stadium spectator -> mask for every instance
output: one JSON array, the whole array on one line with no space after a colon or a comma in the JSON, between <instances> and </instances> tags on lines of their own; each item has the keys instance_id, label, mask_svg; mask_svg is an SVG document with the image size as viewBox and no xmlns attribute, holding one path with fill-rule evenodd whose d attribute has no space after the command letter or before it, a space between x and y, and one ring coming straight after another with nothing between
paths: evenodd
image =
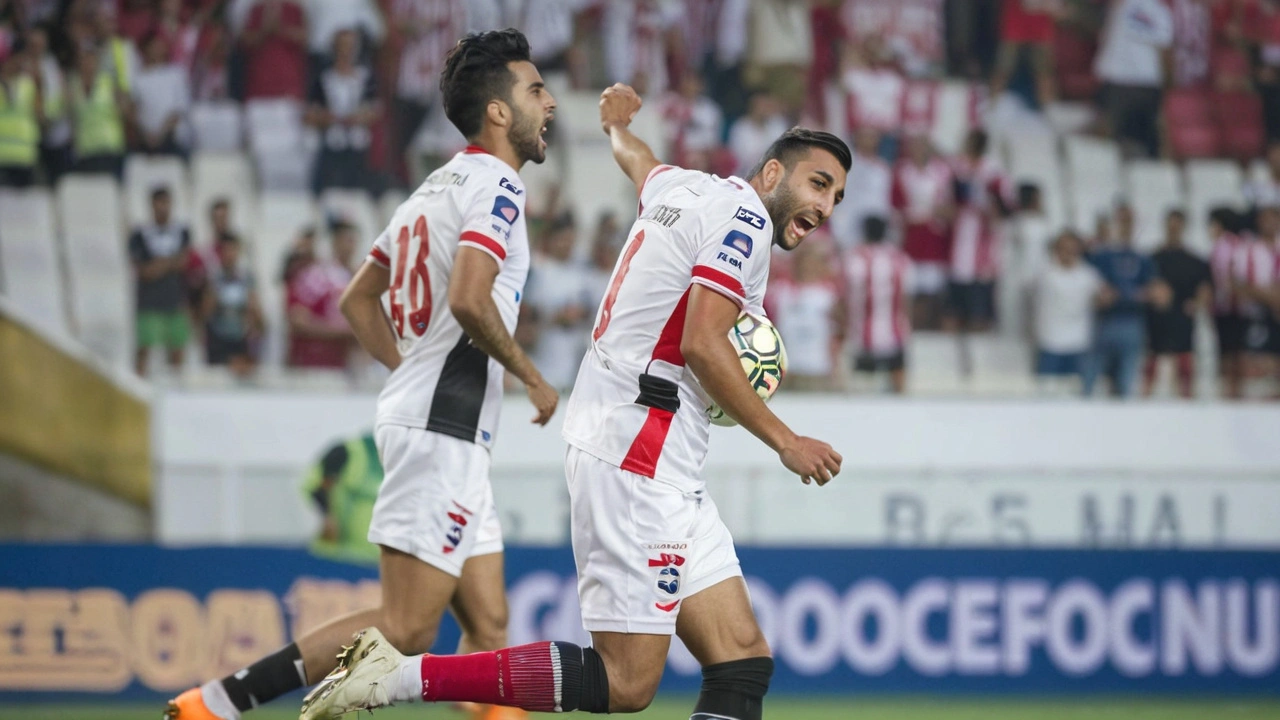
<instances>
[{"instance_id":1,"label":"stadium spectator","mask_svg":"<svg viewBox=\"0 0 1280 720\"><path fill-rule=\"evenodd\" d=\"M159 32L152 32L142 41L143 65L136 75L132 89L135 111L133 115L136 139L135 148L147 153L178 155L185 156L190 149L191 131L186 114L191 102L191 90L188 73L185 68L171 61L168 40Z\"/></svg>"},{"instance_id":2,"label":"stadium spectator","mask_svg":"<svg viewBox=\"0 0 1280 720\"><path fill-rule=\"evenodd\" d=\"M592 4L595 0L507 0L509 18L522 29L530 43L531 59L545 80L556 89L567 84L580 88L585 85L587 72L586 57L580 46L575 43L578 23L578 15ZM500 26L496 25L482 29L495 29ZM686 29L693 27L691 22L686 24Z\"/></svg>"},{"instance_id":3,"label":"stadium spectator","mask_svg":"<svg viewBox=\"0 0 1280 720\"><path fill-rule=\"evenodd\" d=\"M87 45L77 52L76 69L69 82L69 105L73 122L75 163L74 168L77 172L94 173L111 173L118 179L122 176L125 150L125 124L131 113L131 104L127 95L119 84L117 75L101 67L100 54L96 48Z\"/></svg>"},{"instance_id":4,"label":"stadium spectator","mask_svg":"<svg viewBox=\"0 0 1280 720\"><path fill-rule=\"evenodd\" d=\"M222 237L236 234L230 223L230 201L223 196L213 200L209 206L209 230L207 237L211 239L213 245L203 247L193 244L184 273L190 306L197 309L203 306L210 271L218 264L217 243Z\"/></svg>"},{"instance_id":5,"label":"stadium spectator","mask_svg":"<svg viewBox=\"0 0 1280 720\"><path fill-rule=\"evenodd\" d=\"M1159 153L1159 138L1157 122L1165 77L1162 54L1173 42L1173 17L1164 0L1116 0L1111 6L1103 32L1102 42L1095 63L1095 73L1104 84L1103 95L1104 112L1114 137L1124 145L1133 144L1141 154L1154 159Z\"/></svg>"},{"instance_id":6,"label":"stadium spectator","mask_svg":"<svg viewBox=\"0 0 1280 720\"><path fill-rule=\"evenodd\" d=\"M1148 313L1148 354L1144 368L1144 396L1153 394L1161 360L1173 360L1178 392L1182 398L1194 397L1195 358L1194 349L1194 329L1195 319L1200 310L1208 307L1212 297L1212 279L1208 263L1188 251L1184 244L1186 214L1176 209L1167 212L1165 222L1165 243L1152 257L1156 275L1171 291L1171 302L1166 309L1151 308Z\"/></svg>"},{"instance_id":7,"label":"stadium spectator","mask_svg":"<svg viewBox=\"0 0 1280 720\"><path fill-rule=\"evenodd\" d=\"M1257 90L1262 101L1264 120L1268 142L1280 141L1280 8L1274 3L1261 3L1260 8L1262 16L1256 45L1254 52L1253 72Z\"/></svg>"},{"instance_id":8,"label":"stadium spectator","mask_svg":"<svg viewBox=\"0 0 1280 720\"><path fill-rule=\"evenodd\" d=\"M43 105L39 77L32 58L20 40L0 62L0 186L27 187L34 184L39 151Z\"/></svg>"},{"instance_id":9,"label":"stadium spectator","mask_svg":"<svg viewBox=\"0 0 1280 720\"><path fill-rule=\"evenodd\" d=\"M156 34L165 39L168 50L167 62L177 65L188 75L193 68L198 49L203 21L208 9L202 8L189 16L184 12L183 0L159 0L156 6L154 23L149 34Z\"/></svg>"},{"instance_id":10,"label":"stadium spectator","mask_svg":"<svg viewBox=\"0 0 1280 720\"><path fill-rule=\"evenodd\" d=\"M233 97L231 78L231 58L234 41L227 27L222 24L209 24L201 39L200 48L192 69L192 90L195 101L208 103L213 102L226 101Z\"/></svg>"},{"instance_id":11,"label":"stadium spectator","mask_svg":"<svg viewBox=\"0 0 1280 720\"><path fill-rule=\"evenodd\" d=\"M1244 378L1243 352L1244 346L1244 322L1239 312L1237 297L1233 287L1233 261L1240 243L1240 216L1229 207L1221 206L1210 211L1208 222L1208 231L1211 247L1209 262L1214 294L1213 309L1217 343L1219 372L1222 383L1221 393L1225 398L1236 399L1242 397Z\"/></svg>"},{"instance_id":12,"label":"stadium spectator","mask_svg":"<svg viewBox=\"0 0 1280 720\"><path fill-rule=\"evenodd\" d=\"M1171 54L1172 86L1177 87L1207 87L1210 77L1211 53L1213 45L1213 27L1211 3L1204 0L1171 0L1170 5L1174 27Z\"/></svg>"},{"instance_id":13,"label":"stadium spectator","mask_svg":"<svg viewBox=\"0 0 1280 720\"><path fill-rule=\"evenodd\" d=\"M380 461L372 431L359 436L330 446L308 474L304 484L304 492L322 516L320 531L309 548L314 554L336 560L376 565L381 551L367 539L374 501L384 477L384 470Z\"/></svg>"},{"instance_id":14,"label":"stadium spectator","mask_svg":"<svg viewBox=\"0 0 1280 720\"><path fill-rule=\"evenodd\" d=\"M136 47L132 40L119 34L118 15L115 2L98 2L91 4L87 3L89 24L87 29L90 34L89 38L98 49L100 57L100 67L112 76L117 86L127 93L131 91L133 81L140 63Z\"/></svg>"},{"instance_id":15,"label":"stadium spectator","mask_svg":"<svg viewBox=\"0 0 1280 720\"><path fill-rule=\"evenodd\" d=\"M1250 369L1264 369L1273 355L1280 354L1280 338L1270 304L1271 294L1280 280L1277 276L1277 242L1280 238L1280 199L1263 205L1257 209L1255 232L1241 232L1241 241L1236 247L1232 259L1231 275L1232 287L1236 297L1238 314L1242 318L1243 348L1245 355L1245 376L1251 375Z\"/></svg>"},{"instance_id":16,"label":"stadium spectator","mask_svg":"<svg viewBox=\"0 0 1280 720\"><path fill-rule=\"evenodd\" d=\"M50 48L48 28L42 24L29 29L27 33L28 52L36 67L42 99L44 123L42 130L39 163L49 184L55 184L62 175L70 169L72 162L71 148L72 130L67 115L67 89L62 66Z\"/></svg>"},{"instance_id":17,"label":"stadium spectator","mask_svg":"<svg viewBox=\"0 0 1280 720\"><path fill-rule=\"evenodd\" d=\"M309 63L313 73L317 73L329 64L337 47L337 36L344 31L354 31L364 43L356 48L366 45L372 46L382 41L385 35L385 27L382 16L373 0L306 0L306 10L308 34L308 46L311 57Z\"/></svg>"},{"instance_id":18,"label":"stadium spectator","mask_svg":"<svg viewBox=\"0 0 1280 720\"><path fill-rule=\"evenodd\" d=\"M1252 208L1280 200L1280 139L1268 144L1265 156L1265 172L1263 176L1247 184L1244 190L1245 199Z\"/></svg>"},{"instance_id":19,"label":"stadium spectator","mask_svg":"<svg viewBox=\"0 0 1280 720\"><path fill-rule=\"evenodd\" d=\"M808 69L814 57L813 35L808 4L789 0L756 0L750 3L746 65L746 83L749 87L765 89L781 101L786 115L793 120L801 116L806 103Z\"/></svg>"},{"instance_id":20,"label":"stadium spectator","mask_svg":"<svg viewBox=\"0 0 1280 720\"><path fill-rule=\"evenodd\" d=\"M609 210L601 213L594 232L591 248L591 262L587 272L587 302L588 314L593 317L605 296L616 262L626 238L615 214Z\"/></svg>"},{"instance_id":21,"label":"stadium spectator","mask_svg":"<svg viewBox=\"0 0 1280 720\"><path fill-rule=\"evenodd\" d=\"M136 228L130 236L128 246L136 277L136 349L135 368L138 375L147 376L150 351L157 346L166 349L169 366L175 372L181 368L190 331L183 275L191 245L189 229L172 219L172 194L166 186L151 192L152 222Z\"/></svg>"},{"instance_id":22,"label":"stadium spectator","mask_svg":"<svg viewBox=\"0 0 1280 720\"><path fill-rule=\"evenodd\" d=\"M801 391L832 391L840 388L840 361L846 317L838 275L837 248L829 237L814 236L794 251L789 276L771 278L767 300L768 315L785 337L788 354L787 389Z\"/></svg>"},{"instance_id":23,"label":"stadium spectator","mask_svg":"<svg viewBox=\"0 0 1280 720\"><path fill-rule=\"evenodd\" d=\"M318 194L327 188L347 188L372 189L369 165L369 152L372 140L371 126L378 117L373 73L368 66L359 63L359 37L353 29L339 31L334 39L334 60L331 67L318 75L311 88L305 120L321 134L321 145L313 178L313 191Z\"/></svg>"},{"instance_id":24,"label":"stadium spectator","mask_svg":"<svg viewBox=\"0 0 1280 720\"><path fill-rule=\"evenodd\" d=\"M1013 204L1009 180L994 158L987 155L989 137L983 129L975 128L967 134L963 153L952 162L956 205L949 260L948 309L944 325L950 330L958 333L961 377L970 378L973 370L968 333L988 330L995 319L994 288L1000 271L999 250L1002 240L1004 221L1011 215Z\"/></svg>"},{"instance_id":25,"label":"stadium spectator","mask_svg":"<svg viewBox=\"0 0 1280 720\"><path fill-rule=\"evenodd\" d=\"M887 241L888 224L884 217L872 215L863 220L864 243L851 251L846 268L850 302L850 335L855 344L854 371L861 374L888 373L891 391L897 395L905 392L906 347L911 329L909 312L913 281L912 261L904 252Z\"/></svg>"},{"instance_id":26,"label":"stadium spectator","mask_svg":"<svg viewBox=\"0 0 1280 720\"><path fill-rule=\"evenodd\" d=\"M564 213L555 219L542 238L540 252L536 255L530 273L525 303L532 309L532 320L537 324L537 335L533 358L549 384L562 391L573 386L587 341L593 308L588 305L587 275L582 265L572 257L578 233L572 213Z\"/></svg>"},{"instance_id":27,"label":"stadium spectator","mask_svg":"<svg viewBox=\"0 0 1280 720\"><path fill-rule=\"evenodd\" d=\"M963 16L971 16L981 20L983 7L991 3L972 1L947 3L942 0L839 0L840 19L844 36L848 39L873 35L884 37L897 62L909 77L918 78L937 75L942 67L944 56L944 44L943 29L949 24L944 17L944 5L952 5ZM986 43L994 48L994 42Z\"/></svg>"},{"instance_id":28,"label":"stadium spectator","mask_svg":"<svg viewBox=\"0 0 1280 720\"><path fill-rule=\"evenodd\" d=\"M991 81L991 95L997 100L1008 87L1011 79L1025 61L1034 76L1036 99L1041 109L1047 109L1055 99L1053 53L1054 23L1066 11L1062 0L1002 0L1000 23L1000 41L995 68Z\"/></svg>"},{"instance_id":29,"label":"stadium spectator","mask_svg":"<svg viewBox=\"0 0 1280 720\"><path fill-rule=\"evenodd\" d=\"M339 309L339 300L353 274L352 264L355 252L357 233L355 226L339 222L332 227L332 258L314 261L298 272L287 286L287 315L289 334L287 365L298 368L346 369L355 337Z\"/></svg>"},{"instance_id":30,"label":"stadium spectator","mask_svg":"<svg viewBox=\"0 0 1280 720\"><path fill-rule=\"evenodd\" d=\"M936 330L941 322L943 294L947 284L948 270L950 221L954 212L954 193L952 173L947 162L935 155L929 138L921 133L906 137L904 157L894 167L891 201L903 231L903 249L913 263L914 279L912 313L914 326Z\"/></svg>"},{"instance_id":31,"label":"stadium spectator","mask_svg":"<svg viewBox=\"0 0 1280 720\"><path fill-rule=\"evenodd\" d=\"M728 148L733 155L737 164L735 174L745 177L759 160L772 142L788 129L788 124L781 112L781 107L775 98L763 91L754 91L749 95L746 114L733 121L728 137Z\"/></svg>"},{"instance_id":32,"label":"stadium spectator","mask_svg":"<svg viewBox=\"0 0 1280 720\"><path fill-rule=\"evenodd\" d=\"M713 172L712 161L723 135L723 116L719 107L705 93L705 84L700 74L685 73L678 82L677 91L666 94L661 105L661 112L667 149L666 157L671 157L673 163L685 168Z\"/></svg>"},{"instance_id":33,"label":"stadium spectator","mask_svg":"<svg viewBox=\"0 0 1280 720\"><path fill-rule=\"evenodd\" d=\"M670 78L666 60L674 43L678 42L679 24L681 20L679 5L655 0L605 0L602 30L608 81L630 84L641 96L660 97L670 87Z\"/></svg>"},{"instance_id":34,"label":"stadium spectator","mask_svg":"<svg viewBox=\"0 0 1280 720\"><path fill-rule=\"evenodd\" d=\"M847 53L841 80L846 95L847 115L851 130L870 128L878 131L881 141L877 150L883 159L892 162L898 155L898 136L902 123L902 110L906 84L903 74L893 65L891 52L882 36L868 35Z\"/></svg>"},{"instance_id":35,"label":"stadium spectator","mask_svg":"<svg viewBox=\"0 0 1280 720\"><path fill-rule=\"evenodd\" d=\"M1034 310L1033 333L1037 350L1035 372L1040 390L1043 394L1065 394L1068 382L1082 377L1094 340L1094 318L1096 309L1110 302L1111 292L1096 269L1083 261L1084 244L1074 232L1067 230L1060 233L1050 247L1051 259L1041 270L1034 281L1032 290Z\"/></svg>"},{"instance_id":36,"label":"stadium spectator","mask_svg":"<svg viewBox=\"0 0 1280 720\"><path fill-rule=\"evenodd\" d=\"M306 44L307 38L307 19L302 5L296 0L262 0L253 5L237 41L244 54L245 88L245 99L280 98L305 99L308 75Z\"/></svg>"},{"instance_id":37,"label":"stadium spectator","mask_svg":"<svg viewBox=\"0 0 1280 720\"><path fill-rule=\"evenodd\" d=\"M316 229L310 225L300 229L282 260L280 275L280 281L287 286L304 270L315 262L316 258L315 246L316 240Z\"/></svg>"},{"instance_id":38,"label":"stadium spectator","mask_svg":"<svg viewBox=\"0 0 1280 720\"><path fill-rule=\"evenodd\" d=\"M1094 251L1088 260L1098 271L1114 295L1114 300L1101 308L1098 314L1093 351L1086 365L1084 377L1084 395L1091 396L1100 375L1108 379L1111 397L1129 398L1134 395L1146 345L1146 314L1148 305L1164 310L1169 304L1169 289L1157 280L1152 260L1134 250L1134 218L1132 208L1121 202L1113 212L1114 239L1111 245Z\"/></svg>"},{"instance_id":39,"label":"stadium spectator","mask_svg":"<svg viewBox=\"0 0 1280 720\"><path fill-rule=\"evenodd\" d=\"M878 153L880 134L876 129L867 127L860 129L854 136L852 164L846 185L845 199L834 210L829 222L829 227L839 247L846 250L862 242L863 220L869 216L888 217L892 210L892 170Z\"/></svg>"},{"instance_id":40,"label":"stadium spectator","mask_svg":"<svg viewBox=\"0 0 1280 720\"><path fill-rule=\"evenodd\" d=\"M395 138L391 150L400 154L391 164L409 186L416 184L404 162L407 149L411 147L424 122L443 114L443 105L440 100L439 74L448 51L462 34L466 13L460 0L391 0L387 5L388 35L388 50L399 60L395 67L394 93L392 101Z\"/></svg>"},{"instance_id":41,"label":"stadium spectator","mask_svg":"<svg viewBox=\"0 0 1280 720\"><path fill-rule=\"evenodd\" d=\"M257 354L253 346L263 333L263 318L253 275L245 268L241 256L242 247L239 238L230 232L219 236L216 245L217 262L211 270L200 310L204 321L207 364L214 366L226 365L235 376L241 379L249 378L254 372Z\"/></svg>"}]
</instances>

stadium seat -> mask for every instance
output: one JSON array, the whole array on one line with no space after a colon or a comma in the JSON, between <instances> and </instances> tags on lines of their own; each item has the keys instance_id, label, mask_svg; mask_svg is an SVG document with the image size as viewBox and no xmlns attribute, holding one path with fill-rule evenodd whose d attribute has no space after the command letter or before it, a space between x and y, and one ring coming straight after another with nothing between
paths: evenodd
<instances>
[{"instance_id":1,"label":"stadium seat","mask_svg":"<svg viewBox=\"0 0 1280 720\"><path fill-rule=\"evenodd\" d=\"M277 190L304 190L310 186L310 171L313 152L304 140L304 130L302 122L302 104L292 99L272 99L268 100L253 100L246 103L245 118L247 136L262 188Z\"/></svg>"},{"instance_id":2,"label":"stadium seat","mask_svg":"<svg viewBox=\"0 0 1280 720\"><path fill-rule=\"evenodd\" d=\"M1213 104L1222 138L1222 150L1224 154L1242 161L1247 161L1259 156L1263 150L1265 142L1265 129L1263 125L1261 101L1255 93L1248 91L1216 92L1213 97Z\"/></svg>"},{"instance_id":3,"label":"stadium seat","mask_svg":"<svg viewBox=\"0 0 1280 720\"><path fill-rule=\"evenodd\" d=\"M58 255L53 204L51 194L44 189L24 190L2 189L0 193L0 293L27 315L40 321L42 329L60 335L69 335L66 310L66 296Z\"/></svg>"},{"instance_id":4,"label":"stadium seat","mask_svg":"<svg viewBox=\"0 0 1280 720\"><path fill-rule=\"evenodd\" d=\"M239 152L243 146L243 115L240 105L234 102L203 102L192 105L189 115L194 137L194 149L199 152Z\"/></svg>"},{"instance_id":5,"label":"stadium seat","mask_svg":"<svg viewBox=\"0 0 1280 720\"><path fill-rule=\"evenodd\" d=\"M1097 217L1101 214L1109 214L1120 194L1121 165L1119 149L1115 142L1088 136L1073 135L1065 137L1068 201L1071 211L1069 223L1077 230L1084 233L1092 233Z\"/></svg>"},{"instance_id":6,"label":"stadium seat","mask_svg":"<svg viewBox=\"0 0 1280 720\"><path fill-rule=\"evenodd\" d=\"M1008 158L1007 166L1011 177L1015 183L1030 182L1039 186L1048 221L1053 228L1062 227L1067 221L1066 205L1062 163L1057 148L1057 140L1052 134L1042 133L1008 135L1005 142Z\"/></svg>"},{"instance_id":7,"label":"stadium seat","mask_svg":"<svg viewBox=\"0 0 1280 720\"><path fill-rule=\"evenodd\" d=\"M123 368L132 368L134 327L133 318L133 274L128 259L121 214L120 188L111 177L73 174L63 178L55 192L66 261L72 325L81 341L93 352L111 364Z\"/></svg>"},{"instance_id":8,"label":"stadium seat","mask_svg":"<svg viewBox=\"0 0 1280 720\"><path fill-rule=\"evenodd\" d=\"M973 124L974 106L973 90L970 84L962 82L944 82L939 85L934 103L934 121L930 136L936 148L941 152L948 155L959 153L963 146L964 139Z\"/></svg>"},{"instance_id":9,"label":"stadium seat","mask_svg":"<svg viewBox=\"0 0 1280 720\"><path fill-rule=\"evenodd\" d=\"M1214 157L1221 153L1220 131L1214 119L1211 97L1208 93L1197 89L1177 89L1168 92L1164 100L1163 115L1171 150L1174 156L1180 158Z\"/></svg>"},{"instance_id":10,"label":"stadium seat","mask_svg":"<svg viewBox=\"0 0 1280 720\"><path fill-rule=\"evenodd\" d=\"M409 197L409 193L401 190L391 189L383 193L382 197L378 200L378 211L382 226L389 224L395 212L402 203Z\"/></svg>"},{"instance_id":11,"label":"stadium seat","mask_svg":"<svg viewBox=\"0 0 1280 720\"><path fill-rule=\"evenodd\" d=\"M224 198L230 201L230 223L246 241L253 241L253 220L256 216L256 196L252 169L242 153L195 153L191 160L192 192L192 221L194 241L202 247L214 241L209 235L211 229L208 218L210 208L215 199Z\"/></svg>"},{"instance_id":12,"label":"stadium seat","mask_svg":"<svg viewBox=\"0 0 1280 720\"><path fill-rule=\"evenodd\" d=\"M125 216L128 226L150 222L152 218L150 199L152 191L160 187L168 187L173 198L173 218L180 222L190 222L192 218L187 170L181 158L166 156L148 156L135 154L127 156L124 170Z\"/></svg>"},{"instance_id":13,"label":"stadium seat","mask_svg":"<svg viewBox=\"0 0 1280 720\"><path fill-rule=\"evenodd\" d=\"M1188 248L1207 257L1210 247L1206 225L1209 211L1216 206L1222 205L1237 206L1241 204L1244 179L1243 173L1237 162L1226 160L1193 160L1186 163L1185 174L1187 193L1188 220L1187 241Z\"/></svg>"},{"instance_id":14,"label":"stadium seat","mask_svg":"<svg viewBox=\"0 0 1280 720\"><path fill-rule=\"evenodd\" d=\"M1183 208L1185 204L1181 177L1177 167L1172 162L1162 161L1134 160L1125 166L1126 194L1135 212L1135 249L1148 253L1163 243L1164 214L1170 209Z\"/></svg>"}]
</instances>

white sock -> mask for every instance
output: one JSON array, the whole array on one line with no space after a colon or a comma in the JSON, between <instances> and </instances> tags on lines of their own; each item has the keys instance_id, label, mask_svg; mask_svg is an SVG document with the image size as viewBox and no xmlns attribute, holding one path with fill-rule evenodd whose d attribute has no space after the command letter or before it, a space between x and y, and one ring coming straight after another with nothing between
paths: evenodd
<instances>
[{"instance_id":1,"label":"white sock","mask_svg":"<svg viewBox=\"0 0 1280 720\"><path fill-rule=\"evenodd\" d=\"M391 692L391 700L395 703L421 702L423 694L421 664L422 666L422 655L405 657L400 664L397 679Z\"/></svg>"},{"instance_id":2,"label":"white sock","mask_svg":"<svg viewBox=\"0 0 1280 720\"><path fill-rule=\"evenodd\" d=\"M241 716L239 711L232 702L220 680L213 680L200 687L202 700L208 710L224 720L240 720Z\"/></svg>"}]
</instances>

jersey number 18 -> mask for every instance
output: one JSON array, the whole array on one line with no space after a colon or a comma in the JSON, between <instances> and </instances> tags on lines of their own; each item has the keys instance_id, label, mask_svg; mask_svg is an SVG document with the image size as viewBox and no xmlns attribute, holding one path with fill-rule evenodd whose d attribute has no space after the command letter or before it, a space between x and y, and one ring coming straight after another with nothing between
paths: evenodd
<instances>
[{"instance_id":1,"label":"jersey number 18","mask_svg":"<svg viewBox=\"0 0 1280 720\"><path fill-rule=\"evenodd\" d=\"M421 337L425 334L432 311L432 293L427 263L429 248L427 222L425 216L419 216L411 232L407 225L402 227L396 240L394 274L390 288L390 306L392 322L398 337L406 337L406 320L408 324L408 332L415 337ZM412 265L408 261L412 250L413 259Z\"/></svg>"}]
</instances>

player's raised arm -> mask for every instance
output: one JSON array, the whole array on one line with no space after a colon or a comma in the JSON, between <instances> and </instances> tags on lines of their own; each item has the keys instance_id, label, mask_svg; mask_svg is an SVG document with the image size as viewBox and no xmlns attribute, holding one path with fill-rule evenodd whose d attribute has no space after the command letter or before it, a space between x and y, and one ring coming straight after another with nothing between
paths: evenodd
<instances>
[{"instance_id":1,"label":"player's raised arm","mask_svg":"<svg viewBox=\"0 0 1280 720\"><path fill-rule=\"evenodd\" d=\"M690 292L681 344L681 352L688 368L694 373L711 399L732 418L778 453L783 464L808 484L812 479L823 485L839 472L842 458L829 444L815 439L797 435L770 410L745 380L738 356L727 337L740 312L738 304L725 295L704 285L694 284Z\"/></svg>"},{"instance_id":2,"label":"player's raised arm","mask_svg":"<svg viewBox=\"0 0 1280 720\"><path fill-rule=\"evenodd\" d=\"M605 90L602 94L599 106L603 130L609 135L613 154L618 164L640 191L653 168L661 164L647 144L630 131L629 126L642 105L641 97L629 86L619 83Z\"/></svg>"},{"instance_id":3,"label":"player's raised arm","mask_svg":"<svg viewBox=\"0 0 1280 720\"><path fill-rule=\"evenodd\" d=\"M390 276L389 269L369 259L360 267L344 291L339 302L339 307L361 346L372 356L392 371L400 365L402 358L398 349L394 333L381 303L381 297L388 289Z\"/></svg>"},{"instance_id":4,"label":"player's raised arm","mask_svg":"<svg viewBox=\"0 0 1280 720\"><path fill-rule=\"evenodd\" d=\"M500 267L487 252L464 244L458 249L449 283L448 299L450 310L473 344L495 360L526 385L527 392L537 411L534 422L544 426L553 415L558 402L558 393L545 380L540 372L507 330L499 310L492 297L494 283Z\"/></svg>"}]
</instances>

